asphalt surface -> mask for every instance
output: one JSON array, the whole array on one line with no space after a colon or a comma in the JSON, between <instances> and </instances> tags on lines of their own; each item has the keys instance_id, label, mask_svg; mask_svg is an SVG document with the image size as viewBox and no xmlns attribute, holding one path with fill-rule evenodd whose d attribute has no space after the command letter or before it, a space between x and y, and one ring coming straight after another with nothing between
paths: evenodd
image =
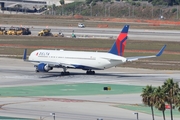
<instances>
[{"instance_id":1,"label":"asphalt surface","mask_svg":"<svg viewBox=\"0 0 180 120\"><path fill-rule=\"evenodd\" d=\"M134 93L132 94L106 95L85 95L58 96L54 96L18 97L0 97L0 101L1 107L0 112L0 116L18 117L38 119L51 120L54 118L50 113L55 113L55 119L68 120L92 120L100 118L104 120L135 120L137 115L133 114L139 110L128 110L120 108L113 107L120 104L142 104L141 100L140 93ZM158 86L162 85L165 80L172 77L175 81L180 82L180 71L162 70L152 70L129 68L124 68L118 67L109 69L102 71L96 71L96 75L86 75L84 71L80 70L76 70L70 69L71 75L69 76L60 76L61 69L55 69L48 73L35 73L35 69L31 63L23 62L22 60L14 59L0 58L0 87L13 87L45 85L71 84L82 83L89 83L112 84L133 85L144 86L149 85ZM98 37L107 38L111 37L116 38L119 33L122 29L111 29L89 28L65 27L41 26L24 26L31 28L32 36L36 36L39 31L45 28L50 28L53 33L56 34L60 31L64 33L66 37L70 37L73 29L77 37ZM133 40L144 40L175 41L179 41L180 31L154 30L145 30L133 29L129 28L129 39ZM139 116L139 120L152 120L151 115L140 111ZM155 116L156 120L160 120L163 118L160 116ZM178 116L173 119L178 120ZM10 27L15 25L9 25ZM168 115L166 119L168 119Z\"/></svg>"},{"instance_id":2,"label":"asphalt surface","mask_svg":"<svg viewBox=\"0 0 180 120\"><path fill-rule=\"evenodd\" d=\"M56 96L52 96L20 97L0 97L0 101L1 107L0 112L0 116L19 117L29 118L40 119L40 117L45 120L52 120L53 116L49 113L55 113L55 120L94 120L100 118L104 120L136 120L135 110L128 110L115 107L113 106L120 104L142 104L141 100L140 93L135 93L133 94L106 95L86 95ZM46 85L70 84L79 83L90 83L113 84L136 85L144 86L149 85L157 86L162 85L165 80L172 77L175 81L180 82L180 71L150 70L143 69L125 68L118 67L109 69L102 71L96 71L97 75L86 75L85 72L86 71L69 69L72 75L68 76L60 76L61 69L55 69L49 73L35 73L35 69L31 63L24 62L18 59L0 58L0 66L1 64L0 73L0 87L12 87ZM139 113L139 120L152 120L151 115L143 113ZM156 120L160 120L163 118L160 116L155 116ZM178 120L179 118L175 116L174 120Z\"/></svg>"},{"instance_id":3,"label":"asphalt surface","mask_svg":"<svg viewBox=\"0 0 180 120\"><path fill-rule=\"evenodd\" d=\"M34 25L24 26L10 25L5 25L1 24L1 26L3 26L7 27L7 29L12 26L17 27L26 27L30 28L31 32L32 32L32 36L37 36L40 31L47 28L47 29L51 29L51 31L53 34L57 34L61 31L65 36L66 37L70 37L74 30L74 34L79 38L84 37L82 38L87 38L91 37L92 38L97 37L105 39L110 38L114 38L115 40L120 32L121 32L122 28L118 29L106 28L93 28L87 27L83 28L73 27L67 27L43 26L32 26ZM157 30L139 29L131 29L131 25L129 29L128 39L131 40L150 40L155 41L153 40L160 41L180 41L180 31L178 30Z\"/></svg>"}]
</instances>

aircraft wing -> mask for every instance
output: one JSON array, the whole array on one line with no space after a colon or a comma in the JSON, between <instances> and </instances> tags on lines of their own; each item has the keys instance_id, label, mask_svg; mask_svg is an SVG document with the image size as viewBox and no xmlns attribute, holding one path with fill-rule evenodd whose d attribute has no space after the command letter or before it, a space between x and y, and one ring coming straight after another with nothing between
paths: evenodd
<instances>
[{"instance_id":1,"label":"aircraft wing","mask_svg":"<svg viewBox=\"0 0 180 120\"><path fill-rule=\"evenodd\" d=\"M166 47L166 45L164 45L161 49L156 55L146 56L142 56L128 57L126 58L128 62L129 60L131 62L132 61L136 61L136 60L150 58L157 57L161 56L163 52Z\"/></svg>"},{"instance_id":2,"label":"aircraft wing","mask_svg":"<svg viewBox=\"0 0 180 120\"><path fill-rule=\"evenodd\" d=\"M36 61L30 60L26 60L27 62L40 63L48 64L48 66L53 67L61 65L60 64L56 62L44 61Z\"/></svg>"},{"instance_id":3,"label":"aircraft wing","mask_svg":"<svg viewBox=\"0 0 180 120\"><path fill-rule=\"evenodd\" d=\"M37 61L27 60L25 60L29 62L40 63L48 64L49 67L63 67L70 68L74 68L76 67L70 64L64 63L53 62L47 61Z\"/></svg>"}]
</instances>

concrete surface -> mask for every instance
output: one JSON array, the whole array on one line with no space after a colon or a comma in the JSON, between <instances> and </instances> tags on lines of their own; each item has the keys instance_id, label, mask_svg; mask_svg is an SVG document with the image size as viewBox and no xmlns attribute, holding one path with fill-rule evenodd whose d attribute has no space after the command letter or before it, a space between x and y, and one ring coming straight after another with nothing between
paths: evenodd
<instances>
[{"instance_id":1,"label":"concrete surface","mask_svg":"<svg viewBox=\"0 0 180 120\"><path fill-rule=\"evenodd\" d=\"M56 120L94 120L98 118L101 118L105 120L136 120L136 115L132 114L139 111L132 110L128 110L120 108L114 106L121 104L142 104L141 100L140 93L134 94L107 95L100 95L66 96L40 96L32 97L34 96L26 97L10 97L0 97L0 101L1 107L0 112L0 116L19 117L38 119L42 118L45 120L52 120L53 116L49 113L55 113ZM92 83L115 84L138 85L144 86L148 84L150 85L157 86L162 85L164 81L168 78L173 78L175 81L180 82L180 71L151 70L142 69L126 68L120 68L122 67L108 69L103 71L96 71L97 75L86 75L85 71L79 70L74 70L68 69L72 74L69 76L60 76L59 73L62 69L56 69L49 73L35 73L34 70L33 65L18 59L0 58L0 87L11 87L26 86L49 85L80 83ZM152 120L151 115L144 113L139 113L139 120ZM156 120L161 120L163 116L155 116ZM174 120L178 120L179 118L175 116ZM170 119L168 115L166 119Z\"/></svg>"}]
</instances>

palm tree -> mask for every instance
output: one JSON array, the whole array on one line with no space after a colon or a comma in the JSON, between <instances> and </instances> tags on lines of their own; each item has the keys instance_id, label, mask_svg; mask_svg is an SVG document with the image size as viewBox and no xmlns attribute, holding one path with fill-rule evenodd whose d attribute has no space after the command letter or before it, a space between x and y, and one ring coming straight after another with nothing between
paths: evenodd
<instances>
[{"instance_id":1,"label":"palm tree","mask_svg":"<svg viewBox=\"0 0 180 120\"><path fill-rule=\"evenodd\" d=\"M163 119L165 120L165 110L166 110L165 106L165 102L164 98L165 96L163 92L161 87L159 85L159 87L155 89L153 99L154 97L154 105L158 110L162 111L163 115Z\"/></svg>"},{"instance_id":2,"label":"palm tree","mask_svg":"<svg viewBox=\"0 0 180 120\"><path fill-rule=\"evenodd\" d=\"M166 83L165 81L163 86L162 84L162 89L165 94L165 102L167 102L170 106L170 108L171 120L173 120L173 111L172 113L173 104L175 104L175 100L177 99L179 91L180 91L179 88L179 86L177 82L175 84L172 78L170 78L166 80Z\"/></svg>"},{"instance_id":3,"label":"palm tree","mask_svg":"<svg viewBox=\"0 0 180 120\"><path fill-rule=\"evenodd\" d=\"M59 1L61 5L64 5L65 3L65 1L63 0L61 0Z\"/></svg>"},{"instance_id":4,"label":"palm tree","mask_svg":"<svg viewBox=\"0 0 180 120\"><path fill-rule=\"evenodd\" d=\"M154 105L153 96L155 88L154 88L151 86L147 85L145 89L144 87L142 92L144 93L141 94L142 98L142 102L146 105L149 105L147 106L151 107L152 115L152 119L155 120L154 118L154 114L153 105Z\"/></svg>"},{"instance_id":5,"label":"palm tree","mask_svg":"<svg viewBox=\"0 0 180 120\"><path fill-rule=\"evenodd\" d=\"M174 100L175 104L175 105L178 109L179 113L180 111L180 93L179 93L177 98Z\"/></svg>"}]
</instances>

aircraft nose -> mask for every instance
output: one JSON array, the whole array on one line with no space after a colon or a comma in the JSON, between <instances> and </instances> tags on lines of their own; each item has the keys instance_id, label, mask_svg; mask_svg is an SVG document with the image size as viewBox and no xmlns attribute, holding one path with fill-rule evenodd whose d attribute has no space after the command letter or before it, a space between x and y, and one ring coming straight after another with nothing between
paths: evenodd
<instances>
[{"instance_id":1,"label":"aircraft nose","mask_svg":"<svg viewBox=\"0 0 180 120\"><path fill-rule=\"evenodd\" d=\"M33 60L33 56L35 56L32 52L29 56L29 60Z\"/></svg>"},{"instance_id":2,"label":"aircraft nose","mask_svg":"<svg viewBox=\"0 0 180 120\"><path fill-rule=\"evenodd\" d=\"M29 56L29 60L33 59L32 58L31 53Z\"/></svg>"}]
</instances>

